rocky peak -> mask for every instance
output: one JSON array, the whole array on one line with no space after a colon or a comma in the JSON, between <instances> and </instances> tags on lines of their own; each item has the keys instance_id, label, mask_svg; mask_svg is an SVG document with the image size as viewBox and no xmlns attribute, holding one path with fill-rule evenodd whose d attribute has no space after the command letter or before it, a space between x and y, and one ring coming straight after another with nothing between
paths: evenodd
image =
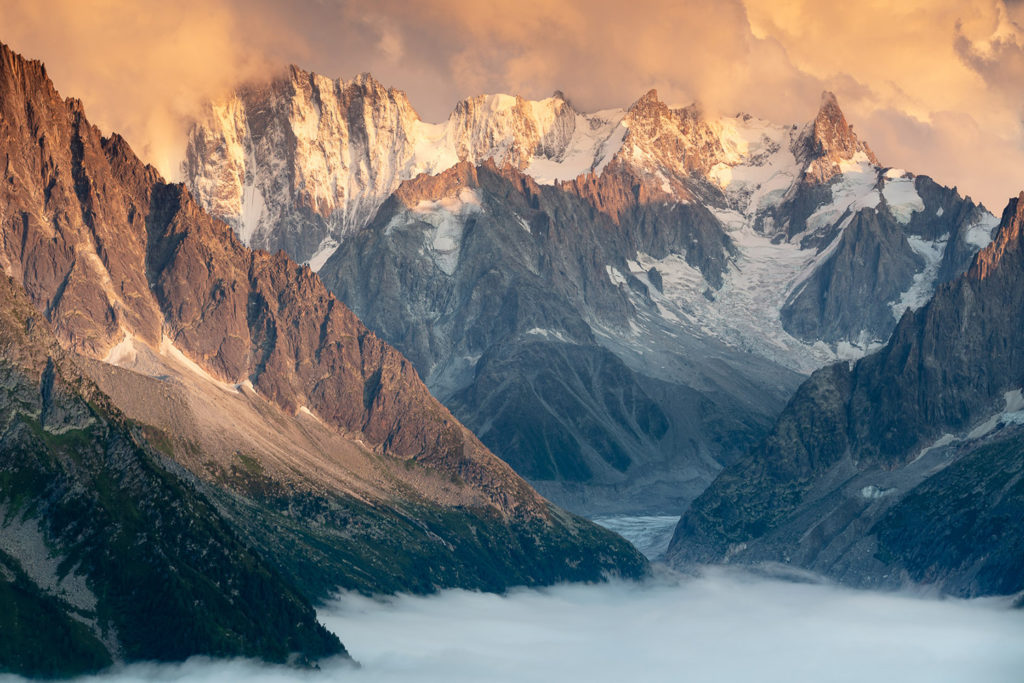
<instances>
[{"instance_id":1,"label":"rocky peak","mask_svg":"<svg viewBox=\"0 0 1024 683\"><path fill-rule=\"evenodd\" d=\"M652 88L639 98L629 107L628 112L639 112L648 109L661 107L667 110L667 107L660 101L657 89Z\"/></svg>"},{"instance_id":2,"label":"rocky peak","mask_svg":"<svg viewBox=\"0 0 1024 683\"><path fill-rule=\"evenodd\" d=\"M826 91L822 95L820 107L815 118L798 140L794 155L806 167L805 178L817 182L827 182L841 171L840 166L841 162L856 161L858 154L863 154L863 160L877 166L879 162L867 144L858 139L839 106L836 96L832 92Z\"/></svg>"},{"instance_id":3,"label":"rocky peak","mask_svg":"<svg viewBox=\"0 0 1024 683\"><path fill-rule=\"evenodd\" d=\"M682 181L691 174L706 175L725 155L719 136L706 119L698 103L677 109L672 109L659 100L657 90L651 89L630 107L624 120L628 130L619 156L651 181L652 187L660 188L664 194L670 186L672 192L684 198L690 196Z\"/></svg>"},{"instance_id":4,"label":"rocky peak","mask_svg":"<svg viewBox=\"0 0 1024 683\"><path fill-rule=\"evenodd\" d=\"M418 206L422 202L436 202L458 194L464 188L472 189L479 186L478 167L468 162L463 161L436 175L421 174L415 178L401 184L392 197L406 207L411 208ZM482 165L494 168L493 160L488 160Z\"/></svg>"},{"instance_id":5,"label":"rocky peak","mask_svg":"<svg viewBox=\"0 0 1024 683\"><path fill-rule=\"evenodd\" d=\"M657 133L663 121L671 118L672 113L668 106L659 100L657 89L651 89L634 102L628 109L624 121L633 136L642 135L649 137Z\"/></svg>"},{"instance_id":6,"label":"rocky peak","mask_svg":"<svg viewBox=\"0 0 1024 683\"><path fill-rule=\"evenodd\" d=\"M49 82L43 65L40 61L25 59L12 51L5 45L0 42L0 78L5 91L16 82L20 84L22 90L27 90L27 86L34 84L41 84Z\"/></svg>"},{"instance_id":7,"label":"rocky peak","mask_svg":"<svg viewBox=\"0 0 1024 683\"><path fill-rule=\"evenodd\" d=\"M1021 498L1009 496L1012 486L998 479L1005 473L1019 477L1020 435L1011 425L1024 376L1024 341L1020 322L1024 308L1024 281L1021 277L1024 192L1007 206L994 242L980 253L968 273L940 286L924 307L904 313L886 345L853 364L841 362L815 372L796 393L767 438L741 461L727 468L685 513L669 551L670 558L712 562L782 561L839 578L851 569L872 585L910 578L940 587L945 583L961 595L1020 592L1019 549L1009 543L1019 532L998 526L1005 519L1020 519ZM929 489L930 510L916 521L895 507ZM987 447L1008 436L1016 441L1001 463ZM898 548L883 546L886 528L905 534ZM875 505L877 489L892 497L885 504ZM901 568L896 550L909 565ZM861 490L859 501L849 494ZM1014 550L1004 553L1004 543Z\"/></svg>"},{"instance_id":8,"label":"rocky peak","mask_svg":"<svg viewBox=\"0 0 1024 683\"><path fill-rule=\"evenodd\" d=\"M967 275L978 280L986 278L991 271L997 267L1007 253L1012 251L1019 252L1021 248L1021 234L1024 223L1024 191L1016 198L1011 199L1004 211L1000 224L990 244L978 253Z\"/></svg>"},{"instance_id":9,"label":"rocky peak","mask_svg":"<svg viewBox=\"0 0 1024 683\"><path fill-rule=\"evenodd\" d=\"M491 94L468 98L459 102L448 121L448 137L459 160L480 163L487 159L493 159L500 165L507 164L523 170L535 156L558 160L563 156L575 130L577 113L563 97L556 96L536 102L526 100L518 95Z\"/></svg>"},{"instance_id":10,"label":"rocky peak","mask_svg":"<svg viewBox=\"0 0 1024 683\"><path fill-rule=\"evenodd\" d=\"M250 381L259 395L292 415L304 406L334 428L359 437L379 452L458 474L468 484L487 491L486 498L501 514L546 518L546 503L489 452L430 395L408 361L369 332L345 306L332 297L309 269L296 264L281 253L253 252L241 245L230 227L204 213L182 185L167 185L135 158L121 138L104 139L74 104L63 101L46 81L27 83L20 75L42 70L37 63L19 63L5 54L0 63L0 155L11 169L0 184L0 204L6 217L0 225L0 262L53 327L61 345L98 360L123 338L133 338L154 349L169 343L213 378L232 384Z\"/></svg>"}]
</instances>

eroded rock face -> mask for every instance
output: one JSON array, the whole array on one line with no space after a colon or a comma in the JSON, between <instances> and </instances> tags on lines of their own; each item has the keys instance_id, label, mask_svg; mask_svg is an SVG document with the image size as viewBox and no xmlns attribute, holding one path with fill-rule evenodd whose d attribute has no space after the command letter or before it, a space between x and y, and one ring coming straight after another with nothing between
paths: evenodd
<instances>
[{"instance_id":1,"label":"eroded rock face","mask_svg":"<svg viewBox=\"0 0 1024 683\"><path fill-rule=\"evenodd\" d=\"M227 220L249 246L276 251L282 248L302 262L314 254L324 240L336 238L361 226L407 173L413 163L419 120L403 93L383 86L367 74L348 82L336 81L292 67L286 75L268 84L243 89L236 97L211 109L209 125L195 127L190 138L184 170L197 197L212 215Z\"/></svg>"},{"instance_id":2,"label":"eroded rock face","mask_svg":"<svg viewBox=\"0 0 1024 683\"><path fill-rule=\"evenodd\" d=\"M1018 530L1004 516L1020 519L1020 434L1014 426L1024 374L1020 321L1024 311L1024 289L1020 276L1024 255L1020 235L1024 214L1024 196L1009 202L993 242L977 255L967 273L940 287L931 301L919 310L904 315L886 347L851 366L841 364L818 371L801 387L766 440L745 459L726 470L683 516L669 553L678 562L786 560L858 583L896 583L904 577L938 584L958 594L1008 593L1022 589ZM925 511L934 506L924 498L951 501L953 512L924 521ZM939 553L937 537L957 549ZM999 514L988 507L999 498Z\"/></svg>"},{"instance_id":3,"label":"eroded rock face","mask_svg":"<svg viewBox=\"0 0 1024 683\"><path fill-rule=\"evenodd\" d=\"M503 95L476 96L459 102L445 125L423 123L402 92L384 86L365 73L350 81L332 80L292 66L287 74L267 84L242 88L235 97L211 107L206 120L192 127L183 171L194 194L211 214L230 223L247 245L272 251L283 249L299 262L311 260L317 268L345 236L363 227L398 184L421 173L438 173L461 161L481 163L488 158L524 169L535 157L559 161L564 157L578 123L589 125L559 94L538 103Z\"/></svg>"},{"instance_id":4,"label":"eroded rock face","mask_svg":"<svg viewBox=\"0 0 1024 683\"><path fill-rule=\"evenodd\" d=\"M577 112L558 94L541 102L528 101L519 96L493 95L480 95L459 101L447 124L446 136L450 141L459 160L478 165L489 159L524 170L535 157L561 161L573 136L577 122Z\"/></svg>"},{"instance_id":5,"label":"eroded rock face","mask_svg":"<svg viewBox=\"0 0 1024 683\"><path fill-rule=\"evenodd\" d=\"M697 106L671 108L650 91L626 110L579 114L561 96L535 102L501 94L468 98L441 126L431 127L414 118L388 129L416 132L393 146L366 147L366 164L406 164L389 176L391 191L338 174L338 184L352 189L333 206L375 206L362 222L311 262L326 283L380 335L408 356L433 391L503 457L556 496L563 479L584 490L598 479L609 486L607 498L633 507L619 487L642 479L636 463L659 462L687 493L654 504L670 509L696 492L719 465L730 462L760 438L802 376L839 357L855 357L886 340L904 311L922 306L936 286L962 273L996 221L983 208L924 177L881 167L868 146L857 138L833 96L826 92L815 118L804 126L779 126L747 116L710 118ZM579 368L610 367L611 358L622 364L633 394L658 407L670 426L661 437L646 433L601 393L598 373L581 382ZM310 165L318 150L347 145L338 129L320 126L312 157L289 143L275 147L278 157ZM221 154L194 148L211 165L188 176L200 195L220 185ZM247 159L255 173L280 178L289 164ZM231 127L213 120L194 130L193 142ZM270 97L275 102L303 100L297 85ZM564 363L565 343L589 363ZM531 362L559 366L555 375L534 372ZM298 205L280 193L275 205L293 213ZM588 509L575 489L559 499ZM251 128L264 120L254 114L242 116ZM615 425L612 436L588 424ZM367 120L360 109L345 126ZM572 455L553 463L556 450Z\"/></svg>"},{"instance_id":6,"label":"eroded rock face","mask_svg":"<svg viewBox=\"0 0 1024 683\"><path fill-rule=\"evenodd\" d=\"M348 239L319 272L328 286L353 305L361 317L407 354L436 394L493 449L554 499L587 511L657 510L693 496L716 468L755 441L797 376L774 365L742 378L747 357L719 347L687 347L686 365L657 373L656 358L623 360L603 337L628 333L638 316L655 313L657 290L632 273L630 263L640 252L664 257L683 252L711 277L722 274L732 247L711 214L698 205L641 204L626 191L615 220L566 188L543 186L514 169L464 163L434 177L423 176L400 186L369 227ZM603 197L615 194L614 173L607 172L594 184ZM756 386L761 400L746 403L737 386Z\"/></svg>"},{"instance_id":7,"label":"eroded rock face","mask_svg":"<svg viewBox=\"0 0 1024 683\"><path fill-rule=\"evenodd\" d=\"M522 505L524 514L543 515L544 504L432 399L409 362L370 333L345 306L335 300L312 273L283 256L250 251L239 242L230 227L204 214L181 186L164 185L133 156L120 138L105 140L85 120L78 104L64 105L42 74L6 69L3 149L9 168L4 185L7 220L3 235L5 264L52 323L59 338L73 351L100 359L127 334L157 345L162 335L216 377L230 383L250 381L258 391L288 411L306 406L340 428L364 434L371 442L397 457L435 458L448 464L463 463L459 476L477 483L495 474L505 480L494 503L510 514ZM24 139L42 139L42 154L27 154ZM44 212L36 211L36 199L44 198ZM371 382L377 388L368 394L364 390Z\"/></svg>"},{"instance_id":8,"label":"eroded rock face","mask_svg":"<svg viewBox=\"0 0 1024 683\"><path fill-rule=\"evenodd\" d=\"M0 66L0 159L6 160L0 187L0 265L29 298L65 349L89 359L90 372L107 382L130 414L164 425L152 434L166 456L187 467L255 546L311 597L322 597L339 585L358 590L431 590L444 585L498 590L513 584L599 578L606 570L636 577L645 571L645 561L621 539L551 506L489 451L430 394L410 362L371 332L310 271L279 252L274 255L245 248L230 226L204 213L183 186L166 184L117 137L105 139L85 118L78 102L61 100L38 63L27 62L2 47ZM322 443L343 441L347 455L373 472L358 490L346 486L338 457L327 447L297 453L292 444L237 444L238 452L203 453L197 444L210 442L211 426L202 434L164 433L165 425L198 425L194 405L199 385L246 403L245 414L300 430L297 420L313 420ZM149 376L104 372L102 361L123 362L142 353L158 358ZM151 402L135 389L157 386L168 384ZM44 422L71 422L72 415L51 410ZM363 81L350 95L367 92L373 84Z\"/></svg>"},{"instance_id":9,"label":"eroded rock face","mask_svg":"<svg viewBox=\"0 0 1024 683\"><path fill-rule=\"evenodd\" d=\"M83 375L74 358L57 344L49 327L13 280L4 275L0 288L0 519L0 602L4 615L4 643L0 650L0 670L31 676L67 676L97 671L115 662L142 660L181 661L191 656L252 657L283 663L291 658L306 662L346 653L338 639L317 622L313 606L273 564L241 541L235 525L186 477L182 477L124 415Z\"/></svg>"},{"instance_id":10,"label":"eroded rock face","mask_svg":"<svg viewBox=\"0 0 1024 683\"><path fill-rule=\"evenodd\" d=\"M804 179L808 182L826 183L841 172L841 162L854 160L858 154L863 154L866 159L877 167L879 162L867 144L859 140L839 107L837 99L833 93L825 92L816 118L800 140L796 156L806 164Z\"/></svg>"}]
</instances>

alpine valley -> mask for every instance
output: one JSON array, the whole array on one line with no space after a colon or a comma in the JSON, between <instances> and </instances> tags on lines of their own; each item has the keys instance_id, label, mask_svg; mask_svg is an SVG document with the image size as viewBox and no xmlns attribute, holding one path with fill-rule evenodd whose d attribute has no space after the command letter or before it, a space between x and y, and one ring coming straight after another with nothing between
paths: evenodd
<instances>
[{"instance_id":1,"label":"alpine valley","mask_svg":"<svg viewBox=\"0 0 1024 683\"><path fill-rule=\"evenodd\" d=\"M330 632L317 617L358 632L357 618L422 607L516 614L520 604L576 610L589 594L684 613L666 594L719 608L700 591L753 595L748 576L717 568L686 584L705 565L738 564L775 577L891 589L912 585L959 597L1008 596L999 604L1024 603L1024 193L997 216L956 189L885 163L858 137L830 91L801 123L771 123L750 114L710 115L700 105L670 106L652 89L627 108L582 113L560 92L538 102L500 93L464 98L441 124L422 121L405 94L366 75L338 81L293 66L206 104L187 135L181 183L168 183L115 132L106 136L88 120L83 103L59 96L43 65L0 46L0 673L61 678L144 661L171 662L248 671L235 658L350 672L346 631ZM450 658L442 627L417 620L385 626L374 645L387 659L393 633ZM494 655L529 660L503 622ZM821 597L833 587L781 593ZM660 566L611 529L630 535Z\"/></svg>"},{"instance_id":2,"label":"alpine valley","mask_svg":"<svg viewBox=\"0 0 1024 683\"><path fill-rule=\"evenodd\" d=\"M116 135L104 137L89 122L80 102L59 97L42 66L0 46L0 266L0 387L0 669L41 677L93 671L120 660L183 660L191 655L242 656L301 663L346 652L337 638L317 622L312 605L340 588L370 593L427 592L450 586L497 591L508 586L645 575L646 560L619 536L551 505L490 452L431 395L410 362L368 330L309 271L284 255L248 250L228 226L204 213L184 186L167 184Z\"/></svg>"},{"instance_id":3,"label":"alpine valley","mask_svg":"<svg viewBox=\"0 0 1024 683\"><path fill-rule=\"evenodd\" d=\"M651 90L627 109L579 113L561 93L537 102L500 94L462 100L442 125L422 122L404 95L364 74L351 81L333 80L292 67L285 75L212 105L189 136L184 175L198 202L253 247L284 251L308 265L369 327L408 357L433 393L494 452L543 493L568 509L587 514L679 513L726 467L763 439L791 395L810 372L836 360L855 359L886 342L904 312L922 307L936 288L964 271L998 222L985 208L924 176L884 167L852 130L833 95L824 93L819 110L806 125L777 125L746 115L709 119L698 106L670 108Z\"/></svg>"}]
</instances>

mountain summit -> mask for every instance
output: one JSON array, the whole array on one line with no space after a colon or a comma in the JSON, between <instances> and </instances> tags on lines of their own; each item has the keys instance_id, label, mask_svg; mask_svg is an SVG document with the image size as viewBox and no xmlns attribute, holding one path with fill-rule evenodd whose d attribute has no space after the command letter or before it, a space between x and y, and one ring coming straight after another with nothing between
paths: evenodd
<instances>
[{"instance_id":1,"label":"mountain summit","mask_svg":"<svg viewBox=\"0 0 1024 683\"><path fill-rule=\"evenodd\" d=\"M1024 215L1024 194L1008 203L992 243L979 252L967 272L940 287L925 306L905 314L885 347L853 364L841 363L817 371L802 385L764 441L726 471L690 506L677 528L668 556L676 563L785 561L857 585L898 586L907 581L922 582L961 596L1019 593L1024 587L1021 544L1024 497L1022 482L1024 357L1020 321L1024 315L1024 248L1021 237Z\"/></svg>"},{"instance_id":2,"label":"mountain summit","mask_svg":"<svg viewBox=\"0 0 1024 683\"><path fill-rule=\"evenodd\" d=\"M186 180L202 202L253 245L285 248L317 270L323 281L377 333L408 355L429 387L496 452L554 500L587 512L673 511L685 506L719 471L759 441L805 375L837 358L855 358L886 340L904 311L921 306L936 286L964 270L997 221L985 209L924 177L881 167L867 145L857 139L833 96L827 92L815 117L804 125L778 125L749 116L710 118L697 106L670 108L651 90L626 110L578 113L559 96L532 102L512 95L483 95L462 100L444 124L424 124L402 98L382 88L350 105L357 86L293 70L288 77L214 105L191 132ZM335 208L312 214L305 194L328 198L315 205Z\"/></svg>"},{"instance_id":3,"label":"mountain summit","mask_svg":"<svg viewBox=\"0 0 1024 683\"><path fill-rule=\"evenodd\" d=\"M642 575L646 561L621 538L553 506L490 452L430 394L407 359L367 329L309 270L285 256L247 249L229 226L205 213L183 186L167 184L116 135L106 139L89 122L79 101L60 98L42 67L0 47L0 262L8 279L0 301L7 392L0 396L0 504L5 510L0 535L30 534L34 543L3 544L0 589L30 594L25 611L42 604L82 642L83 660L182 659L192 655L258 656L283 662L294 651L311 659L344 650L318 623L310 603L340 588L367 592L432 591L445 586L498 590L515 585ZM345 91L351 109L372 94L400 105L400 97L363 77ZM42 547L54 558L55 577L33 573ZM60 577L73 570L72 602L63 597Z\"/></svg>"},{"instance_id":4,"label":"mountain summit","mask_svg":"<svg viewBox=\"0 0 1024 683\"><path fill-rule=\"evenodd\" d=\"M865 160L875 166L881 165L866 143L859 140L840 109L837 98L832 92L827 91L822 94L820 109L812 124L807 130L801 142L802 146L797 155L806 167L805 176L810 181L821 183L826 182L841 172L841 163L855 161L858 154L862 154Z\"/></svg>"}]
</instances>

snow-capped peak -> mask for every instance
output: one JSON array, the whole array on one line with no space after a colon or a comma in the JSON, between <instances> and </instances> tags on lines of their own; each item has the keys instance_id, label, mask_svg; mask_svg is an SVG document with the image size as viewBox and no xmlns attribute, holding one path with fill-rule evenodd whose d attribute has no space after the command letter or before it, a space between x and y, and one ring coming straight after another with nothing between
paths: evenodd
<instances>
[{"instance_id":1,"label":"snow-capped peak","mask_svg":"<svg viewBox=\"0 0 1024 683\"><path fill-rule=\"evenodd\" d=\"M436 174L464 160L477 165L491 158L497 165L512 165L545 185L570 180L587 173L599 174L616 159L647 185L651 196L682 202L717 187L720 209L738 212L750 218L781 202L800 181L826 182L849 171L850 164L878 165L869 148L857 140L831 93L825 93L817 117L799 133L796 126L779 126L748 116L707 118L697 104L673 109L659 100L657 90L649 90L626 110L612 109L589 114L577 112L561 92L539 101L506 94L481 95L461 100L445 122L434 124L422 121L402 91L387 88L367 73L348 81L330 79L292 66L286 75L267 86L244 88L225 101L211 105L204 120L192 127L184 173L195 195L208 210L231 223L246 244L271 250L282 249L318 268L346 235L365 226L397 185L422 173Z\"/></svg>"}]
</instances>

